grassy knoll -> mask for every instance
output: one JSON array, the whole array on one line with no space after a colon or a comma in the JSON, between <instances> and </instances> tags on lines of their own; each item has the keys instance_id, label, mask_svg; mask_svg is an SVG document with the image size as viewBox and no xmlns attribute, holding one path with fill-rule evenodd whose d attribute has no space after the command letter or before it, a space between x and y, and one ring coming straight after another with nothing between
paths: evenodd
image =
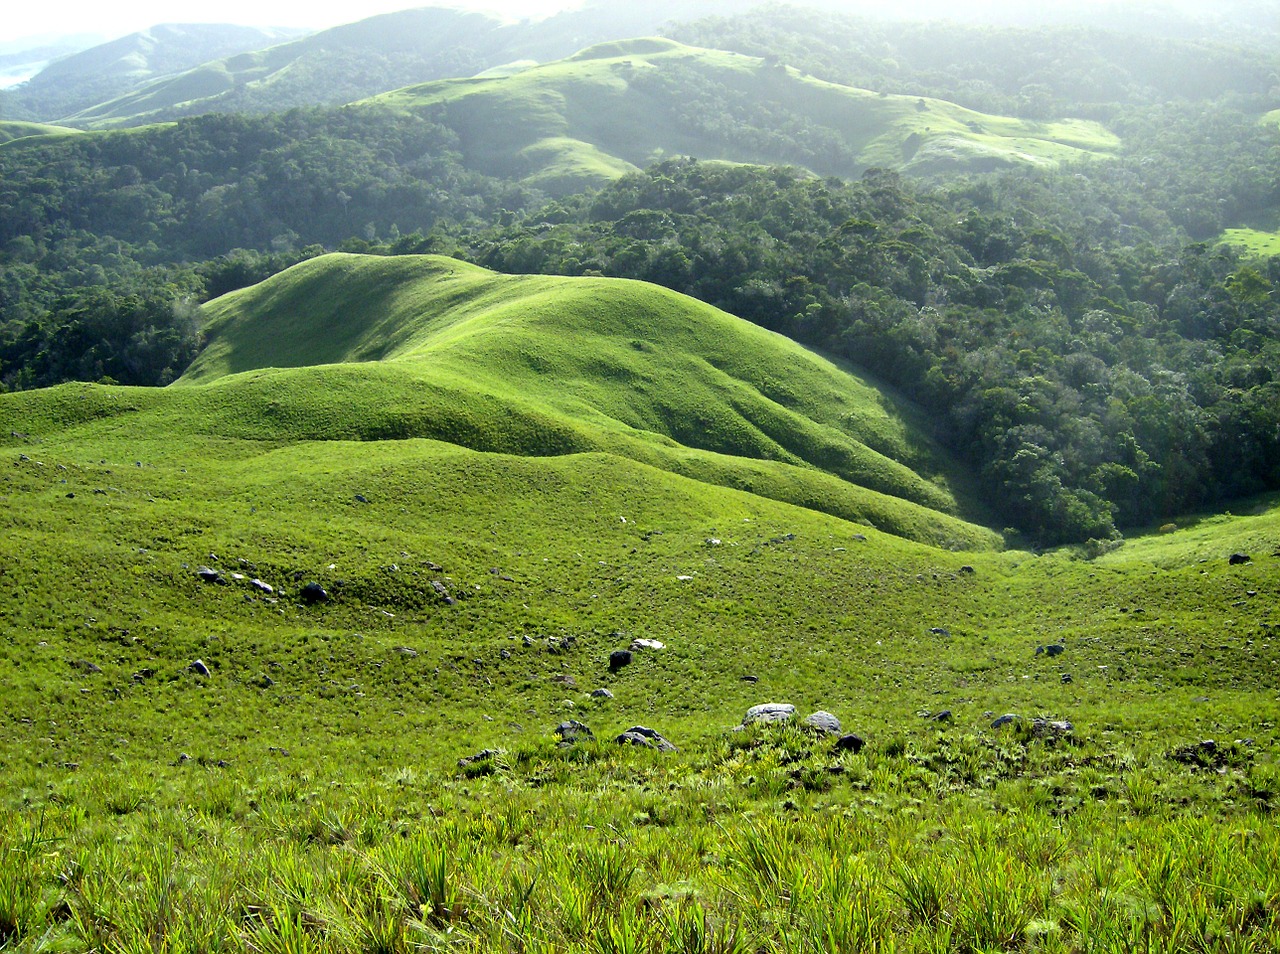
<instances>
[{"instance_id":1,"label":"grassy knoll","mask_svg":"<svg viewBox=\"0 0 1280 954\"><path fill-rule=\"evenodd\" d=\"M1264 499L1248 517L1210 518L1130 542L1097 560L985 549L956 553L666 466L676 456L733 469L745 459L624 434L567 376L556 395L483 338L536 335L539 308L494 275L463 267L444 288L428 278L449 263L425 258L406 263L429 277L389 288L388 310L407 296L455 295L457 315L422 307L413 328L384 329L382 360L223 374L237 350L213 351L195 380L161 391L82 384L0 396L0 948L18 951L946 951L1275 950L1280 944L1277 577L1280 510ZM795 726L731 729L762 701L832 712L866 744L854 753ZM563 293L547 338L613 360L610 336L574 326L584 316ZM267 303L308 292L296 273L259 289L260 361L287 356ZM801 408L829 373L795 352L785 379ZM678 752L617 745L612 739L635 724L658 729ZM650 362L659 378L699 346L667 324L671 355ZM444 441L429 422L450 406L473 429ZM220 335L234 335L245 296L221 302ZM553 727L572 718L595 735L561 747ZM609 656L640 638L661 641L612 669ZM525 354L570 367L545 341ZM711 325L727 366L731 328ZM664 447L670 457L644 460L634 446ZM371 359L363 332L343 347ZM493 381L475 387L485 354ZM530 451L560 433L554 454Z\"/></svg>"},{"instance_id":2,"label":"grassy knoll","mask_svg":"<svg viewBox=\"0 0 1280 954\"><path fill-rule=\"evenodd\" d=\"M783 66L740 54L692 48L669 40L643 39L597 45L565 60L526 69L514 75L438 81L378 96L371 102L425 112L442 119L458 133L467 161L487 174L520 179L556 192L600 183L674 153L708 159L801 165L823 175L856 175L873 164L923 173L988 169L1017 164L1044 164L1116 153L1118 140L1097 123L1081 121L1042 123L978 113L941 100L881 94L824 82Z\"/></svg>"},{"instance_id":3,"label":"grassy knoll","mask_svg":"<svg viewBox=\"0 0 1280 954\"><path fill-rule=\"evenodd\" d=\"M56 136L76 134L78 130L60 126L28 122L12 121L0 122L0 145L17 140L27 139L31 137Z\"/></svg>"},{"instance_id":4,"label":"grassy knoll","mask_svg":"<svg viewBox=\"0 0 1280 954\"><path fill-rule=\"evenodd\" d=\"M1262 257L1271 257L1280 254L1280 233L1249 228L1226 229L1220 242L1224 244L1242 247L1247 254Z\"/></svg>"}]
</instances>

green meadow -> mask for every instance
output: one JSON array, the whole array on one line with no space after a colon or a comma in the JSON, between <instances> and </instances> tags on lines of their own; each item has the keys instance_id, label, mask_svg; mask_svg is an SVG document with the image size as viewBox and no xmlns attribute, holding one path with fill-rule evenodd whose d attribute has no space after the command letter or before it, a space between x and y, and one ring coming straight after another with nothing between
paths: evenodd
<instances>
[{"instance_id":1,"label":"green meadow","mask_svg":"<svg viewBox=\"0 0 1280 954\"><path fill-rule=\"evenodd\" d=\"M558 951L631 952L1275 950L1280 946L1277 581L1280 501L1259 498L1238 515L1202 515L1093 552L1002 550L956 465L921 436L912 407L814 354L713 309L641 283L501 276L445 258L319 258L205 306L211 343L185 377L162 391L83 383L0 396L0 949L19 951ZM752 705L791 703L793 721L738 728ZM656 729L676 751L615 742L634 725ZM799 724L816 711L831 712L859 744ZM571 719L592 730L562 741L555 727Z\"/></svg>"}]
</instances>

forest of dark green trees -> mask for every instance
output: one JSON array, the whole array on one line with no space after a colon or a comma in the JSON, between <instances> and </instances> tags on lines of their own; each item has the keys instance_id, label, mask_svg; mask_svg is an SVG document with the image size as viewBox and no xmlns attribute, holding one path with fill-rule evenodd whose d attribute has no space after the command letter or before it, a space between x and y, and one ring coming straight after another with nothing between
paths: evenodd
<instances>
[{"instance_id":1,"label":"forest of dark green trees","mask_svg":"<svg viewBox=\"0 0 1280 954\"><path fill-rule=\"evenodd\" d=\"M1251 257L1218 241L1224 227L1273 227L1280 204L1280 133L1260 118L1279 103L1278 59L1221 44L1159 39L1135 51L1131 38L1080 29L1024 31L863 23L837 17L773 9L751 17L701 21L672 31L683 42L773 57L831 81L953 100L974 108L1031 118L1076 115L1102 121L1126 143L1121 158L1076 166L913 181L887 169L868 169L857 182L817 177L799 168L817 146L783 121L770 132L792 148L797 167L755 167L673 158L589 194L552 197L468 170L452 131L419 117L370 108L299 109L262 116L213 115L123 132L13 143L0 149L0 383L11 390L85 379L160 386L177 377L202 346L197 305L330 248L393 254L442 251L505 272L636 277L684 292L854 364L923 406L942 440L970 462L1011 534L1036 545L1109 540L1120 530L1280 487L1280 260ZM714 113L715 91L700 90L699 108Z\"/></svg>"}]
</instances>

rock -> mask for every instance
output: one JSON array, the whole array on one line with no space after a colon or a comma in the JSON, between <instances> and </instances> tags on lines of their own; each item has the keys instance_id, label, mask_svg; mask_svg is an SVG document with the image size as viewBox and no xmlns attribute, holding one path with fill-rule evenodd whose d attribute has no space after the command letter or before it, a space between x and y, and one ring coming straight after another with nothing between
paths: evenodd
<instances>
[{"instance_id":1,"label":"rock","mask_svg":"<svg viewBox=\"0 0 1280 954\"><path fill-rule=\"evenodd\" d=\"M931 715L930 720L935 722L948 723L954 720L952 710L946 709Z\"/></svg>"},{"instance_id":2,"label":"rock","mask_svg":"<svg viewBox=\"0 0 1280 954\"><path fill-rule=\"evenodd\" d=\"M253 578L250 582L250 586L262 593L269 595L273 595L275 591L272 586L257 578Z\"/></svg>"},{"instance_id":3,"label":"rock","mask_svg":"<svg viewBox=\"0 0 1280 954\"><path fill-rule=\"evenodd\" d=\"M500 659L504 660L508 660L512 657L512 653L509 649L503 648L500 652Z\"/></svg>"},{"instance_id":4,"label":"rock","mask_svg":"<svg viewBox=\"0 0 1280 954\"><path fill-rule=\"evenodd\" d=\"M1017 721L1020 719L1016 714L1009 713L1001 716L993 721L991 726L994 730Z\"/></svg>"},{"instance_id":5,"label":"rock","mask_svg":"<svg viewBox=\"0 0 1280 954\"><path fill-rule=\"evenodd\" d=\"M839 719L829 712L823 711L818 711L806 717L803 723L804 727L822 734L837 736L842 735L842 727Z\"/></svg>"},{"instance_id":6,"label":"rock","mask_svg":"<svg viewBox=\"0 0 1280 954\"><path fill-rule=\"evenodd\" d=\"M941 637L950 637L951 634L948 628L940 627L933 627L929 630L930 634Z\"/></svg>"},{"instance_id":7,"label":"rock","mask_svg":"<svg viewBox=\"0 0 1280 954\"><path fill-rule=\"evenodd\" d=\"M631 663L633 658L631 650L616 650L610 653L609 664L610 670L615 672Z\"/></svg>"},{"instance_id":8,"label":"rock","mask_svg":"<svg viewBox=\"0 0 1280 954\"><path fill-rule=\"evenodd\" d=\"M354 498L356 502L363 504L368 504L369 502L367 498L361 494L355 494Z\"/></svg>"},{"instance_id":9,"label":"rock","mask_svg":"<svg viewBox=\"0 0 1280 954\"><path fill-rule=\"evenodd\" d=\"M1243 553L1232 553L1228 560L1229 565L1233 566L1247 564L1252 562L1251 556Z\"/></svg>"},{"instance_id":10,"label":"rock","mask_svg":"<svg viewBox=\"0 0 1280 954\"><path fill-rule=\"evenodd\" d=\"M1058 737L1071 733L1074 727L1071 722L1064 720L1050 720L1038 717L1032 720L1033 733L1038 737Z\"/></svg>"},{"instance_id":11,"label":"rock","mask_svg":"<svg viewBox=\"0 0 1280 954\"><path fill-rule=\"evenodd\" d=\"M576 680L572 675L564 674L559 674L552 677L551 681L570 689L576 688Z\"/></svg>"},{"instance_id":12,"label":"rock","mask_svg":"<svg viewBox=\"0 0 1280 954\"><path fill-rule=\"evenodd\" d=\"M1059 643L1057 644L1049 644L1044 647L1046 655L1052 658L1062 655L1065 652L1066 648L1065 644Z\"/></svg>"},{"instance_id":13,"label":"rock","mask_svg":"<svg viewBox=\"0 0 1280 954\"><path fill-rule=\"evenodd\" d=\"M534 646L534 640L527 634L523 636L522 643L524 647L528 648Z\"/></svg>"},{"instance_id":14,"label":"rock","mask_svg":"<svg viewBox=\"0 0 1280 954\"><path fill-rule=\"evenodd\" d=\"M447 605L456 605L456 599L449 593L447 588L442 581L431 581L431 587L440 599Z\"/></svg>"},{"instance_id":15,"label":"rock","mask_svg":"<svg viewBox=\"0 0 1280 954\"><path fill-rule=\"evenodd\" d=\"M570 744L578 741L595 738L592 732L585 724L575 720L568 720L556 726L554 731L560 738L562 742Z\"/></svg>"},{"instance_id":16,"label":"rock","mask_svg":"<svg viewBox=\"0 0 1280 954\"><path fill-rule=\"evenodd\" d=\"M190 671L195 673L198 675L206 677L210 676L210 671L209 669L202 659L197 659L188 667Z\"/></svg>"},{"instance_id":17,"label":"rock","mask_svg":"<svg viewBox=\"0 0 1280 954\"><path fill-rule=\"evenodd\" d=\"M851 537L852 540L858 542L866 542L868 538L864 534L858 533Z\"/></svg>"},{"instance_id":18,"label":"rock","mask_svg":"<svg viewBox=\"0 0 1280 954\"><path fill-rule=\"evenodd\" d=\"M754 684L754 683L758 683L760 677L748 674L741 677L741 681Z\"/></svg>"},{"instance_id":19,"label":"rock","mask_svg":"<svg viewBox=\"0 0 1280 954\"><path fill-rule=\"evenodd\" d=\"M619 744L643 746L665 752L679 751L676 747L655 730L641 726L633 726L618 736L614 741Z\"/></svg>"},{"instance_id":20,"label":"rock","mask_svg":"<svg viewBox=\"0 0 1280 954\"><path fill-rule=\"evenodd\" d=\"M653 650L661 650L666 647L661 641L643 638L637 638L632 641L629 648L633 651L637 651L646 649Z\"/></svg>"},{"instance_id":21,"label":"rock","mask_svg":"<svg viewBox=\"0 0 1280 954\"><path fill-rule=\"evenodd\" d=\"M833 752L851 752L855 754L861 751L865 744L864 739L856 734L846 734L840 736L833 745Z\"/></svg>"},{"instance_id":22,"label":"rock","mask_svg":"<svg viewBox=\"0 0 1280 954\"><path fill-rule=\"evenodd\" d=\"M309 582L300 589L299 596L303 603L310 605L327 602L329 599L329 595L325 589L317 582Z\"/></svg>"},{"instance_id":23,"label":"rock","mask_svg":"<svg viewBox=\"0 0 1280 954\"><path fill-rule=\"evenodd\" d=\"M795 706L790 704L766 703L751 707L744 716L741 724L746 725L759 723L766 724L787 722L794 718L796 711Z\"/></svg>"},{"instance_id":24,"label":"rock","mask_svg":"<svg viewBox=\"0 0 1280 954\"><path fill-rule=\"evenodd\" d=\"M96 664L87 660L77 660L69 663L72 667L86 674L99 674L104 671Z\"/></svg>"},{"instance_id":25,"label":"rock","mask_svg":"<svg viewBox=\"0 0 1280 954\"><path fill-rule=\"evenodd\" d=\"M205 582L210 583L217 583L221 581L221 576L219 572L207 566L199 566L196 571L196 575Z\"/></svg>"},{"instance_id":26,"label":"rock","mask_svg":"<svg viewBox=\"0 0 1280 954\"><path fill-rule=\"evenodd\" d=\"M1069 673L1063 673L1061 677L1061 684L1071 684L1073 681L1073 676Z\"/></svg>"},{"instance_id":27,"label":"rock","mask_svg":"<svg viewBox=\"0 0 1280 954\"><path fill-rule=\"evenodd\" d=\"M614 695L608 688L598 688L591 693L592 698L603 699L613 699Z\"/></svg>"},{"instance_id":28,"label":"rock","mask_svg":"<svg viewBox=\"0 0 1280 954\"><path fill-rule=\"evenodd\" d=\"M459 769L464 769L473 764L489 761L502 754L501 750L485 749L480 752L470 756L459 758L457 764Z\"/></svg>"},{"instance_id":29,"label":"rock","mask_svg":"<svg viewBox=\"0 0 1280 954\"><path fill-rule=\"evenodd\" d=\"M974 567L970 565L964 565L959 568L959 573L966 575L973 575L977 573Z\"/></svg>"},{"instance_id":30,"label":"rock","mask_svg":"<svg viewBox=\"0 0 1280 954\"><path fill-rule=\"evenodd\" d=\"M156 670L149 668L144 668L132 674L131 678L134 683L141 683L155 676Z\"/></svg>"},{"instance_id":31,"label":"rock","mask_svg":"<svg viewBox=\"0 0 1280 954\"><path fill-rule=\"evenodd\" d=\"M409 647L401 646L392 648L394 652L408 658L413 658L419 655L418 651Z\"/></svg>"}]
</instances>

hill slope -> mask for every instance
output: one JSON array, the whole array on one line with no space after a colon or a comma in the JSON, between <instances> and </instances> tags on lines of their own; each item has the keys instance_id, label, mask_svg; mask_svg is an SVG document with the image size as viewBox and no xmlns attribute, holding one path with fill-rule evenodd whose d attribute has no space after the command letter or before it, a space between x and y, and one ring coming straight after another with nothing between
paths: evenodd
<instances>
[{"instance_id":1,"label":"hill slope","mask_svg":"<svg viewBox=\"0 0 1280 954\"><path fill-rule=\"evenodd\" d=\"M562 58L588 45L610 39L652 32L672 16L731 11L747 7L745 0L703 0L695 4L657 0L630 7L600 1L544 19L515 21L488 14L446 7L425 7L375 16L256 51L216 56L190 62L186 72L138 85L81 105L66 121L89 127L130 125L210 112L267 112L308 105L337 105L431 79L472 75L519 61L544 61Z\"/></svg>"},{"instance_id":2,"label":"hill slope","mask_svg":"<svg viewBox=\"0 0 1280 954\"><path fill-rule=\"evenodd\" d=\"M990 545L992 536L955 518L965 509L949 488L963 478L874 388L785 339L691 299L638 281L503 276L447 258L416 256L389 258L334 254L301 264L254 287L225 296L204 307L211 342L178 383L178 392L199 385L208 424L215 432L244 437L268 436L246 409L255 406L277 432L295 439L370 439L431 437L483 450L534 456L603 451L712 483L737 487L938 543Z\"/></svg>"},{"instance_id":3,"label":"hill slope","mask_svg":"<svg viewBox=\"0 0 1280 954\"><path fill-rule=\"evenodd\" d=\"M765 59L686 46L670 40L651 38L598 45L568 59L507 76L444 81L407 88L375 98L374 102L424 113L457 131L467 160L485 174L517 178L557 193L597 184L673 153L738 162L801 165L821 175L856 176L870 166L887 166L923 174L953 171L981 171L1020 164L1051 165L1063 160L1112 155L1120 142L1097 123L1082 121L1036 122L980 113L941 100L885 95L824 82Z\"/></svg>"},{"instance_id":4,"label":"hill slope","mask_svg":"<svg viewBox=\"0 0 1280 954\"><path fill-rule=\"evenodd\" d=\"M51 63L11 94L12 105L24 115L47 121L58 120L100 102L117 97L141 85L188 70L204 62L249 51L288 39L299 31L254 28L225 24L162 24L76 53Z\"/></svg>"}]
</instances>

